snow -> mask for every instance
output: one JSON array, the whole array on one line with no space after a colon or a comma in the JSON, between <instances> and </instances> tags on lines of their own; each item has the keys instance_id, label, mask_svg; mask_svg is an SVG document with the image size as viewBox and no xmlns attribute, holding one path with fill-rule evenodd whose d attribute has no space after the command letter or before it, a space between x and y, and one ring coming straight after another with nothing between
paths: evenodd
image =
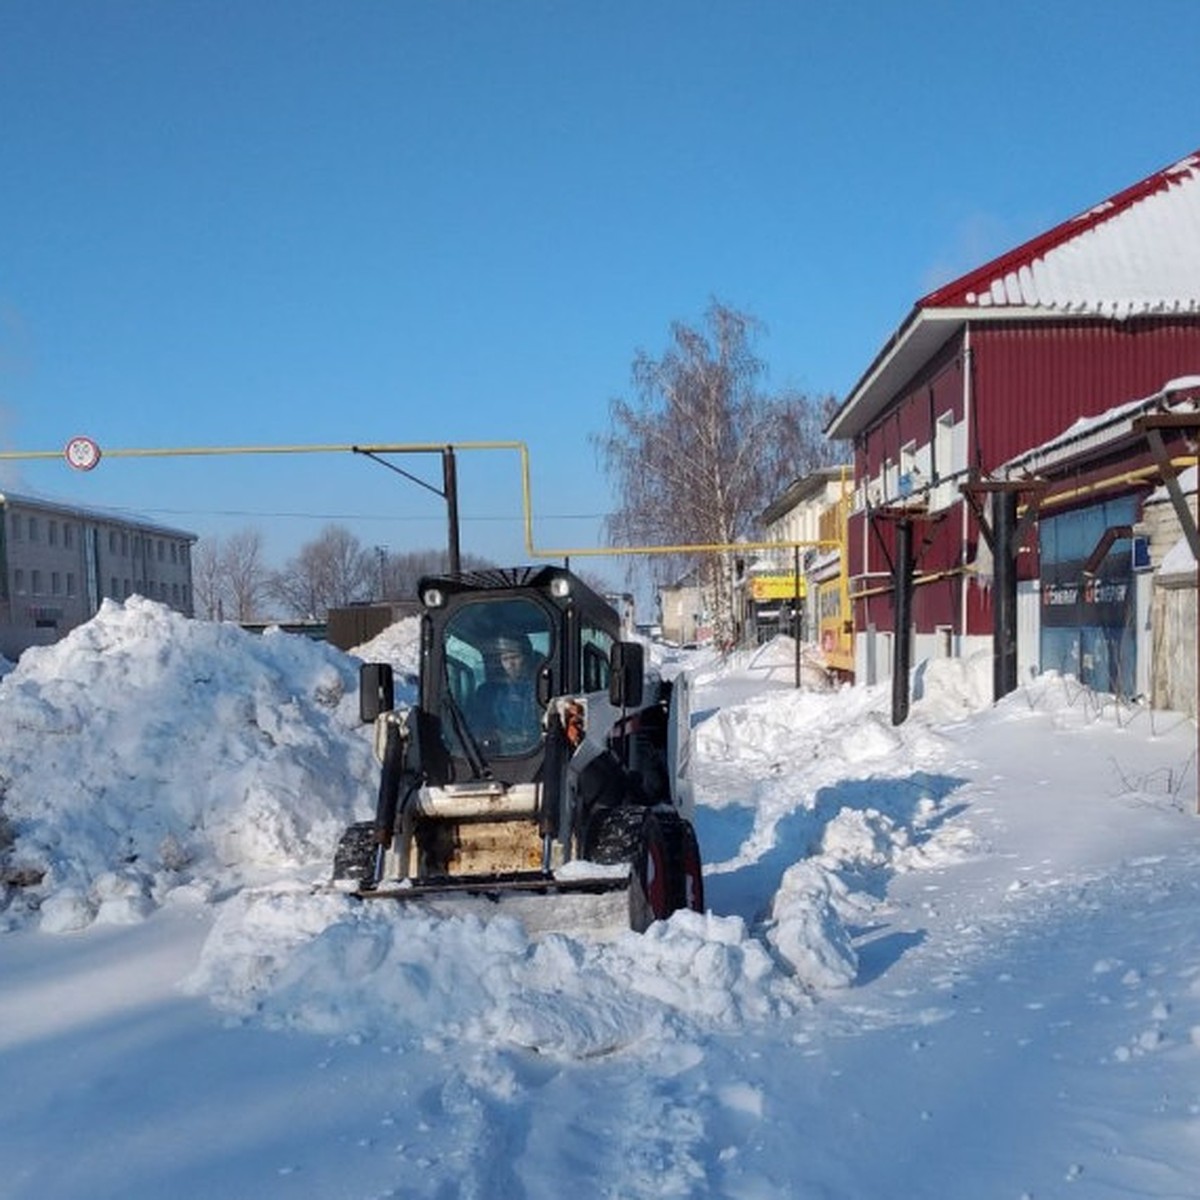
<instances>
[{"instance_id":1,"label":"snow","mask_svg":"<svg viewBox=\"0 0 1200 1200\"><path fill-rule=\"evenodd\" d=\"M1200 1168L1200 857L1195 721L1117 703L1057 674L1041 675L993 706L987 658L921 663L907 722L890 724L890 687L797 688L791 642L732 658L652 648L661 669L693 674L697 814L710 912L678 914L639 937L625 930L621 896L362 903L324 887L338 830L371 811L375 769L354 694L359 659L386 658L407 676L416 670L416 622L403 622L353 655L275 630L261 636L184 618L135 598L104 610L55 646L27 652L0 682L0 868L9 882L0 907L0 1195L12 1200L192 1197L308 1198L613 1196L844 1197L1193 1197Z\"/></svg>"}]
</instances>

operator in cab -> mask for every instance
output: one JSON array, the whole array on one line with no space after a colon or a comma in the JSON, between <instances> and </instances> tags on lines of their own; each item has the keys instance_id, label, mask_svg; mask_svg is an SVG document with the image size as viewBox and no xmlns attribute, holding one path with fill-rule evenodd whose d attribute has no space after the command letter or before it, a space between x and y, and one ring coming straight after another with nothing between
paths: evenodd
<instances>
[{"instance_id":1,"label":"operator in cab","mask_svg":"<svg viewBox=\"0 0 1200 1200\"><path fill-rule=\"evenodd\" d=\"M502 634L495 638L485 655L485 679L470 699L466 713L468 724L484 749L498 754L524 754L540 745L541 715L536 696L536 674L538 662L528 638L523 634Z\"/></svg>"}]
</instances>

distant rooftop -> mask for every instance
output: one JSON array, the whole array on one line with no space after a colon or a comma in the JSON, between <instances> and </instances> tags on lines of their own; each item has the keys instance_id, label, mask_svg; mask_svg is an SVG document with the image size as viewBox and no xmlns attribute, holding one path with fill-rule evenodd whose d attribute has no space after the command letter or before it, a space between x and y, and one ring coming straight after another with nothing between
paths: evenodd
<instances>
[{"instance_id":1,"label":"distant rooftop","mask_svg":"<svg viewBox=\"0 0 1200 1200\"><path fill-rule=\"evenodd\" d=\"M19 493L3 489L0 493L0 507L13 503L67 516L82 517L100 522L123 525L154 533L194 542L199 538L195 533L162 524L123 510L95 508L29 493Z\"/></svg>"}]
</instances>

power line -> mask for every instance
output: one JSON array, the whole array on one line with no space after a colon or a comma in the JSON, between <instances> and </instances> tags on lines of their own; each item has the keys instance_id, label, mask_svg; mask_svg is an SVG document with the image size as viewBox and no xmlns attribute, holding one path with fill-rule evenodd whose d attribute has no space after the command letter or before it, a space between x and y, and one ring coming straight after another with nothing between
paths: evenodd
<instances>
[{"instance_id":1,"label":"power line","mask_svg":"<svg viewBox=\"0 0 1200 1200\"><path fill-rule=\"evenodd\" d=\"M167 516L205 516L283 518L311 520L330 520L396 522L423 522L441 520L438 515L392 515L376 513L322 513L246 510L184 509L140 506L136 509L118 506L91 506L104 508L109 512L131 514L135 512ZM542 513L537 516L542 520L588 520L607 519L611 513ZM511 522L523 520L523 514L493 515L462 515L460 519L473 522Z\"/></svg>"}]
</instances>

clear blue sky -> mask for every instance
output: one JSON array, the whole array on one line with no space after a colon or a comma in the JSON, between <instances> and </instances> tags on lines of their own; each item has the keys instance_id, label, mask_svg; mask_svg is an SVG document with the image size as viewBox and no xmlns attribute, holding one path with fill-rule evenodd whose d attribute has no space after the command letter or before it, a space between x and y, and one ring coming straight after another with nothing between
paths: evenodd
<instances>
[{"instance_id":1,"label":"clear blue sky","mask_svg":"<svg viewBox=\"0 0 1200 1200\"><path fill-rule=\"evenodd\" d=\"M613 497L587 436L607 429L609 398L627 394L634 352L663 350L671 320L697 321L712 296L760 317L770 386L844 395L922 293L1200 147L1200 97L1194 84L1200 5L1192 0L1008 0L997 4L655 0L456 2L266 0L4 0L0 5L0 446L53 451L81 432L110 448L522 440L530 445L537 545L595 546ZM111 459L86 476L57 461L1 465L0 485L93 505L122 507L204 535L260 527L276 566L332 519L349 525L366 544L404 550L445 544L444 510L437 498L372 463L344 455L285 458ZM459 458L464 550L524 562L516 456L480 452ZM437 483L439 463L410 457L399 464ZM620 565L599 559L586 566L618 579Z\"/></svg>"}]
</instances>

